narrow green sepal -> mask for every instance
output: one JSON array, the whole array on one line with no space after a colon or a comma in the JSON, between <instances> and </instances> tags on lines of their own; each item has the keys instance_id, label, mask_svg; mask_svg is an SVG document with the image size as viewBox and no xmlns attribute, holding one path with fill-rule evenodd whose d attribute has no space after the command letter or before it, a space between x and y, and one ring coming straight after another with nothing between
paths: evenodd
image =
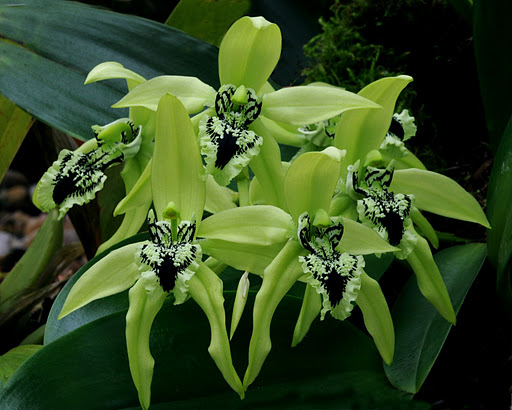
<instances>
[{"instance_id":1,"label":"narrow green sepal","mask_svg":"<svg viewBox=\"0 0 512 410\"><path fill-rule=\"evenodd\" d=\"M230 189L226 187L220 186L214 179L211 175L208 175L206 182L206 190L205 211L209 212L213 214L229 209L235 208L236 193Z\"/></svg>"},{"instance_id":2,"label":"narrow green sepal","mask_svg":"<svg viewBox=\"0 0 512 410\"><path fill-rule=\"evenodd\" d=\"M206 315L210 324L211 332L211 341L208 350L211 356L227 382L232 389L239 394L242 400L245 395L245 391L233 365L225 320L225 316L223 290L223 282L216 274L203 263L200 263L195 275L189 281L190 288L189 289L191 296L201 308Z\"/></svg>"},{"instance_id":3,"label":"narrow green sepal","mask_svg":"<svg viewBox=\"0 0 512 410\"><path fill-rule=\"evenodd\" d=\"M134 72L130 70L125 68L122 64L115 62L104 62L99 64L92 69L87 76L84 84L88 84L100 81L111 79L125 79L128 81L132 81L133 86L135 86L146 81L145 78Z\"/></svg>"},{"instance_id":4,"label":"narrow green sepal","mask_svg":"<svg viewBox=\"0 0 512 410\"><path fill-rule=\"evenodd\" d=\"M400 249L391 245L385 240L373 229L348 218L342 218L343 228L343 235L339 244L338 248L345 252L356 255L378 254L388 252L398 252Z\"/></svg>"},{"instance_id":5,"label":"narrow green sepal","mask_svg":"<svg viewBox=\"0 0 512 410\"><path fill-rule=\"evenodd\" d=\"M416 207L412 207L410 216L414 224L418 227L422 234L422 235L426 237L436 250L439 246L439 240L436 232L432 226L429 222Z\"/></svg>"},{"instance_id":6,"label":"narrow green sepal","mask_svg":"<svg viewBox=\"0 0 512 410\"><path fill-rule=\"evenodd\" d=\"M150 345L149 341L152 324L157 314L160 310L167 295L160 287L150 287L151 291L146 289L147 280L141 279L130 289L129 296L129 308L126 317L126 339L129 364L132 379L138 392L139 400L141 407L145 410L149 408L151 397L151 384L153 375L154 361L150 351Z\"/></svg>"},{"instance_id":7,"label":"narrow green sepal","mask_svg":"<svg viewBox=\"0 0 512 410\"><path fill-rule=\"evenodd\" d=\"M61 319L81 307L95 300L119 293L131 287L140 275L134 256L140 243L134 243L115 250L110 253L92 266L85 272L75 284L69 293L59 315L58 319Z\"/></svg>"},{"instance_id":8,"label":"narrow green sepal","mask_svg":"<svg viewBox=\"0 0 512 410\"><path fill-rule=\"evenodd\" d=\"M245 271L240 280L237 288L233 309L230 330L230 340L232 339L240 320L244 310L247 300L250 283L248 276L249 276L249 272Z\"/></svg>"},{"instance_id":9,"label":"narrow green sepal","mask_svg":"<svg viewBox=\"0 0 512 410\"><path fill-rule=\"evenodd\" d=\"M264 273L263 282L260 289L257 294L253 310L253 329L249 349L249 359L243 383L246 389L256 379L271 348L270 327L273 315L279 303L291 287L303 274L302 267L298 260L298 257L307 253L296 240L290 240L267 268Z\"/></svg>"},{"instance_id":10,"label":"narrow green sepal","mask_svg":"<svg viewBox=\"0 0 512 410\"><path fill-rule=\"evenodd\" d=\"M114 210L113 215L116 216L127 212L141 206L148 204L150 205L152 201L151 180L151 176L152 160L150 160L135 184L123 199L119 202Z\"/></svg>"},{"instance_id":11,"label":"narrow green sepal","mask_svg":"<svg viewBox=\"0 0 512 410\"><path fill-rule=\"evenodd\" d=\"M415 273L420 291L432 304L446 320L455 325L456 321L456 317L448 291L437 266L434 260L427 241L422 237L418 235L418 242L413 252L408 255L407 260Z\"/></svg>"},{"instance_id":12,"label":"narrow green sepal","mask_svg":"<svg viewBox=\"0 0 512 410\"><path fill-rule=\"evenodd\" d=\"M394 354L395 340L394 328L389 308L379 283L370 277L363 271L361 275L361 288L356 302L363 314L364 323L385 363L389 365L392 363Z\"/></svg>"},{"instance_id":13,"label":"narrow green sepal","mask_svg":"<svg viewBox=\"0 0 512 410\"><path fill-rule=\"evenodd\" d=\"M310 285L306 283L306 287L303 301L300 313L294 329L293 337L291 346L295 347L303 340L310 328L312 323L319 315L322 307L322 296Z\"/></svg>"}]
</instances>

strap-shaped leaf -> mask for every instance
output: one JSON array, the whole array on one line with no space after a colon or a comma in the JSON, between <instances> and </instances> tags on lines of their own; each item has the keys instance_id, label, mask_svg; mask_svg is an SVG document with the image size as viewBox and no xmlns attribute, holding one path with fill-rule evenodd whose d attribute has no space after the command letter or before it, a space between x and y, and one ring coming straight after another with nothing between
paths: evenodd
<instances>
[{"instance_id":1,"label":"strap-shaped leaf","mask_svg":"<svg viewBox=\"0 0 512 410\"><path fill-rule=\"evenodd\" d=\"M343 112L353 110L363 109L380 111L381 107L368 99L358 95L336 87L319 87L297 86L295 87L283 88L275 92L263 95L262 115L272 120L297 125L306 125L329 119L338 115Z\"/></svg>"},{"instance_id":2,"label":"strap-shaped leaf","mask_svg":"<svg viewBox=\"0 0 512 410\"><path fill-rule=\"evenodd\" d=\"M4 354L0 356L0 389L15 372L28 358L34 354L44 346L38 345L21 345L23 346L18 346L10 350Z\"/></svg>"},{"instance_id":3,"label":"strap-shaped leaf","mask_svg":"<svg viewBox=\"0 0 512 410\"><path fill-rule=\"evenodd\" d=\"M297 221L299 216L306 211L312 216L320 209L327 211L329 210L331 201L340 173L340 162L331 156L321 152L309 152L298 157L291 165L285 177L284 184L284 191L289 211L294 221Z\"/></svg>"},{"instance_id":4,"label":"strap-shaped leaf","mask_svg":"<svg viewBox=\"0 0 512 410\"><path fill-rule=\"evenodd\" d=\"M417 208L440 215L461 220L478 223L490 229L489 223L479 204L475 199L456 182L446 176L426 170L416 169L408 169L394 171L393 179L390 188L394 192L414 195L416 199L415 204Z\"/></svg>"},{"instance_id":5,"label":"strap-shaped leaf","mask_svg":"<svg viewBox=\"0 0 512 410\"><path fill-rule=\"evenodd\" d=\"M134 384L137 389L141 407L145 410L149 408L151 397L151 385L153 376L154 360L150 350L150 335L153 322L157 314L160 310L167 295L160 286L154 287L153 291L147 291L145 287L145 280L141 279L132 287L129 293L129 307L126 317L126 341L130 370Z\"/></svg>"},{"instance_id":6,"label":"strap-shaped leaf","mask_svg":"<svg viewBox=\"0 0 512 410\"><path fill-rule=\"evenodd\" d=\"M363 317L366 328L374 340L376 346L385 363L389 364L393 361L395 342L395 337L393 323L387 302L380 286L378 282L370 277L363 271L361 275L361 287L356 302L363 314Z\"/></svg>"},{"instance_id":7,"label":"strap-shaped leaf","mask_svg":"<svg viewBox=\"0 0 512 410\"><path fill-rule=\"evenodd\" d=\"M394 360L392 366L385 366L386 374L389 380L396 388L413 394L419 391L436 360L451 329L452 325L442 318L431 304L421 296L415 278L411 278L403 288L394 306L392 315L396 330L396 344ZM452 247L437 253L434 257L453 302L455 312L459 311L467 293L471 287L486 258L486 245L477 243Z\"/></svg>"},{"instance_id":8,"label":"strap-shaped leaf","mask_svg":"<svg viewBox=\"0 0 512 410\"><path fill-rule=\"evenodd\" d=\"M257 94L273 72L281 53L281 32L277 25L269 22L262 17L243 17L234 23L223 38L219 52L219 74L221 84L232 84L237 87L243 85L248 88L253 88Z\"/></svg>"},{"instance_id":9,"label":"strap-shaped leaf","mask_svg":"<svg viewBox=\"0 0 512 410\"><path fill-rule=\"evenodd\" d=\"M74 285L68 295L60 313L58 317L60 320L77 309L95 300L121 292L131 287L140 275L137 264L135 262L135 255L139 243L133 243L113 251L93 265L86 271Z\"/></svg>"},{"instance_id":10,"label":"strap-shaped leaf","mask_svg":"<svg viewBox=\"0 0 512 410\"><path fill-rule=\"evenodd\" d=\"M439 313L450 323L455 324L456 319L451 300L442 277L434 260L427 241L422 237L418 235L418 242L413 252L409 255L407 259L413 270L417 280L419 289L423 295L431 304L435 306Z\"/></svg>"},{"instance_id":11,"label":"strap-shaped leaf","mask_svg":"<svg viewBox=\"0 0 512 410\"><path fill-rule=\"evenodd\" d=\"M272 206L260 205L262 206L249 206L232 209L220 212L205 219L198 228L196 235L199 237L217 239L239 243L259 245L270 245L286 241L293 229L293 223L291 217L287 213L276 207Z\"/></svg>"},{"instance_id":12,"label":"strap-shaped leaf","mask_svg":"<svg viewBox=\"0 0 512 410\"><path fill-rule=\"evenodd\" d=\"M168 75L157 77L149 80L139 85L119 101L113 105L114 108L131 107L137 106L147 108L156 112L160 99L168 93L177 97L185 107L188 113L193 114L203 110L205 105L212 105L216 92L212 87L206 84L197 78L186 76L175 76Z\"/></svg>"},{"instance_id":13,"label":"strap-shaped leaf","mask_svg":"<svg viewBox=\"0 0 512 410\"><path fill-rule=\"evenodd\" d=\"M126 115L123 111L108 108L125 94L125 85L117 80L85 86L83 85L88 72L97 65L106 61L116 61L146 78L167 74L195 76L217 88L218 83L217 62L217 49L180 31L152 21L124 14L115 13L75 2L49 0L5 1L0 2L1 35L0 50L2 57L2 74L0 78L0 92L35 117L75 137L86 139L94 137L89 127L94 124L106 124ZM98 41L99 31L102 38L109 38L108 42ZM149 43L152 51L147 52Z\"/></svg>"},{"instance_id":14,"label":"strap-shaped leaf","mask_svg":"<svg viewBox=\"0 0 512 410\"><path fill-rule=\"evenodd\" d=\"M339 244L339 248L346 252L357 255L367 255L377 253L394 252L400 249L392 246L379 235L376 231L349 218L342 218L343 222L343 235Z\"/></svg>"},{"instance_id":15,"label":"strap-shaped leaf","mask_svg":"<svg viewBox=\"0 0 512 410\"><path fill-rule=\"evenodd\" d=\"M162 218L163 212L170 201L174 202L183 220L192 220L201 221L205 200L205 182L202 178L203 168L197 139L188 115L182 103L175 97L169 94L162 97L158 107L155 143L151 174L151 181L153 200L158 219Z\"/></svg>"},{"instance_id":16,"label":"strap-shaped leaf","mask_svg":"<svg viewBox=\"0 0 512 410\"><path fill-rule=\"evenodd\" d=\"M232 361L229 341L226 329L223 290L223 283L221 279L202 262L195 274L189 281L189 286L190 295L201 308L206 315L210 324L211 334L211 340L208 351L230 387L239 394L243 400L245 391L233 365Z\"/></svg>"},{"instance_id":17,"label":"strap-shaped leaf","mask_svg":"<svg viewBox=\"0 0 512 410\"><path fill-rule=\"evenodd\" d=\"M338 148L347 150L347 155L345 160L347 165L355 163L358 159L362 159L371 150L378 149L389 128L396 101L400 93L412 79L410 76L399 76L380 79L368 85L359 92L358 95L366 98L382 106L381 110L369 109L364 109L351 111L344 114L340 120L337 127L334 144Z\"/></svg>"}]
</instances>

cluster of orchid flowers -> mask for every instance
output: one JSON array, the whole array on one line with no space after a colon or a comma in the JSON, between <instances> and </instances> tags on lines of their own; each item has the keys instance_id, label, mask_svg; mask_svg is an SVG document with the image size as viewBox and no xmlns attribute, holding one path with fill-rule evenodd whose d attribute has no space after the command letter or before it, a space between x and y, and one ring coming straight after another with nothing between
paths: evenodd
<instances>
[{"instance_id":1,"label":"cluster of orchid flowers","mask_svg":"<svg viewBox=\"0 0 512 410\"><path fill-rule=\"evenodd\" d=\"M115 78L127 79L129 93L114 107L130 107L129 117L94 129L95 137L73 152L65 150L43 176L34 193L34 203L44 211L57 208L62 218L70 207L90 201L103 186L106 168L122 163L126 195L114 212L125 216L115 235L101 246L100 252L137 233L147 218L150 240L116 248L86 271L70 291L60 314L59 319L92 301L129 289L129 307L126 319L126 340L130 369L142 408L149 408L154 361L149 348L150 326L168 294L173 294L175 305L192 298L206 313L212 330L209 352L228 384L243 398L246 390L258 375L271 348L270 327L275 308L297 280L307 283L302 307L294 332L292 346L302 341L314 319L328 313L340 321L349 317L355 304L361 309L367 329L386 364L393 362L394 330L388 305L378 283L364 272L364 255L391 252L398 258L409 261L422 293L450 323L455 323L455 314L445 285L434 261L426 237L435 248L439 245L436 233L420 210L490 226L476 200L453 180L427 170L403 143L415 134L414 119L406 112L393 114L398 94L412 79L407 76L380 79L354 94L333 86L318 83L275 90L267 81L277 63L281 52L280 28L261 17L243 17L233 24L223 39L219 53L220 90L216 90L194 77L162 76L148 80L114 62L103 63L91 70L86 83ZM264 278L255 300L248 366L242 383L232 363L229 343L244 310L250 272ZM229 337L227 333L222 282L218 274L227 264L243 272L235 299ZM298 154L289 162L282 162L278 143L298 146ZM238 193L226 187L234 179Z\"/></svg>"}]
</instances>

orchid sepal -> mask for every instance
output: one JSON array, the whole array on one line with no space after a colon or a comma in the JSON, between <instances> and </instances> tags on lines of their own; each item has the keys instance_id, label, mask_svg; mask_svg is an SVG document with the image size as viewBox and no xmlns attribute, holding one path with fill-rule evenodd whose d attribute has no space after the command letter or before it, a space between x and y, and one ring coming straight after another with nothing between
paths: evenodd
<instances>
[{"instance_id":1,"label":"orchid sepal","mask_svg":"<svg viewBox=\"0 0 512 410\"><path fill-rule=\"evenodd\" d=\"M291 347L296 347L304 338L309 330L314 319L318 317L322 308L322 299L321 294L317 292L309 283L307 283L301 308L294 330Z\"/></svg>"},{"instance_id":2,"label":"orchid sepal","mask_svg":"<svg viewBox=\"0 0 512 410\"><path fill-rule=\"evenodd\" d=\"M233 309L230 330L230 334L229 339L232 339L240 320L245 308L248 296L248 290L250 285L249 276L249 272L245 271L241 277L239 281L236 292L235 300L233 304Z\"/></svg>"}]
</instances>

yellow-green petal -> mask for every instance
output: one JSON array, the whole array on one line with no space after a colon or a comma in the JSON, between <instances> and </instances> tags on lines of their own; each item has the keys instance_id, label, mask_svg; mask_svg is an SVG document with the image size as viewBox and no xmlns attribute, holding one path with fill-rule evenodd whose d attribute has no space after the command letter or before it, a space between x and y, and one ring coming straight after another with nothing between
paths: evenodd
<instances>
[{"instance_id":1,"label":"yellow-green petal","mask_svg":"<svg viewBox=\"0 0 512 410\"><path fill-rule=\"evenodd\" d=\"M408 169L394 171L393 179L390 188L392 191L406 194L411 194L415 196L415 206L419 209L455 219L477 223L487 228L491 228L487 219L481 207L474 197L462 188L458 183L443 175L426 170L416 169Z\"/></svg>"},{"instance_id":2,"label":"yellow-green petal","mask_svg":"<svg viewBox=\"0 0 512 410\"><path fill-rule=\"evenodd\" d=\"M95 300L121 292L132 286L140 275L137 264L135 262L135 254L140 243L134 243L115 250L110 253L92 266L86 271L74 285L68 295L60 313L58 319L61 319L72 312L89 303Z\"/></svg>"},{"instance_id":3,"label":"yellow-green petal","mask_svg":"<svg viewBox=\"0 0 512 410\"><path fill-rule=\"evenodd\" d=\"M133 87L134 87L146 81L145 78L134 72L130 70L125 68L122 64L115 62L107 62L101 63L94 67L89 73L86 79L84 84L88 84L100 81L111 79L126 79L129 84L131 83Z\"/></svg>"},{"instance_id":4,"label":"yellow-green petal","mask_svg":"<svg viewBox=\"0 0 512 410\"><path fill-rule=\"evenodd\" d=\"M148 203L151 204L152 200L151 181L151 176L152 160L150 160L137 181L127 194L117 205L114 211L114 216L123 214L138 207L143 206Z\"/></svg>"},{"instance_id":5,"label":"yellow-green petal","mask_svg":"<svg viewBox=\"0 0 512 410\"><path fill-rule=\"evenodd\" d=\"M261 115L273 120L296 125L304 125L311 124L332 118L346 111L362 109L378 111L382 111L380 106L366 98L337 87L319 87L297 86L295 87L283 88L275 92L263 96L262 110Z\"/></svg>"},{"instance_id":6,"label":"yellow-green petal","mask_svg":"<svg viewBox=\"0 0 512 410\"><path fill-rule=\"evenodd\" d=\"M201 221L205 200L205 182L202 177L203 167L197 139L188 115L184 107L177 98L171 95L165 95L158 106L154 153L151 172L151 181L153 200L158 219L162 218L163 211L172 200L181 214L182 220L192 220Z\"/></svg>"},{"instance_id":7,"label":"yellow-green petal","mask_svg":"<svg viewBox=\"0 0 512 410\"><path fill-rule=\"evenodd\" d=\"M230 330L230 340L231 340L235 332L245 308L248 296L248 291L250 284L249 277L249 272L245 271L241 278L240 278L236 293L235 300L233 305L233 309Z\"/></svg>"},{"instance_id":8,"label":"yellow-green petal","mask_svg":"<svg viewBox=\"0 0 512 410\"><path fill-rule=\"evenodd\" d=\"M386 364L390 365L393 361L395 341L394 327L388 305L380 287L379 283L370 277L363 271L361 275L362 282L358 297L356 301L362 312L365 325L368 331L374 340L374 342L381 356Z\"/></svg>"},{"instance_id":9,"label":"yellow-green petal","mask_svg":"<svg viewBox=\"0 0 512 410\"><path fill-rule=\"evenodd\" d=\"M231 356L230 347L225 320L225 316L223 290L223 282L216 274L203 263L200 263L199 267L195 274L189 281L189 291L191 296L195 301L199 305L206 315L210 324L211 332L211 341L208 350L211 356L227 382L232 389L239 394L243 400L245 391L233 365Z\"/></svg>"},{"instance_id":10,"label":"yellow-green petal","mask_svg":"<svg viewBox=\"0 0 512 410\"><path fill-rule=\"evenodd\" d=\"M219 75L221 84L232 84L238 87L242 85L253 89L258 93L272 73L279 59L281 52L281 32L277 25L269 22L262 17L243 17L235 22L227 32L222 41L219 53Z\"/></svg>"},{"instance_id":11,"label":"yellow-green petal","mask_svg":"<svg viewBox=\"0 0 512 410\"><path fill-rule=\"evenodd\" d=\"M307 211L309 215L315 215L316 212L321 209L328 211L330 207L331 200L340 174L340 161L324 152L308 152L298 157L291 165L284 179L284 189L286 201L291 215L295 222L302 213Z\"/></svg>"},{"instance_id":12,"label":"yellow-green petal","mask_svg":"<svg viewBox=\"0 0 512 410\"><path fill-rule=\"evenodd\" d=\"M385 240L373 229L348 218L342 218L343 228L343 234L338 249L356 255L364 255L377 253L394 252L399 251L400 249L391 245Z\"/></svg>"},{"instance_id":13,"label":"yellow-green petal","mask_svg":"<svg viewBox=\"0 0 512 410\"><path fill-rule=\"evenodd\" d=\"M294 347L300 343L306 335L314 319L318 317L322 307L322 296L307 282L304 297L300 313L294 330L292 342L292 347Z\"/></svg>"},{"instance_id":14,"label":"yellow-green petal","mask_svg":"<svg viewBox=\"0 0 512 410\"><path fill-rule=\"evenodd\" d=\"M139 401L141 406L144 410L148 409L150 405L151 393L151 384L153 375L154 361L150 351L149 342L152 324L157 314L161 308L167 295L160 287L153 287L152 291L146 290L146 280L140 279L132 288L129 293L129 307L126 318L126 339L129 364L132 379L138 392Z\"/></svg>"},{"instance_id":15,"label":"yellow-green petal","mask_svg":"<svg viewBox=\"0 0 512 410\"><path fill-rule=\"evenodd\" d=\"M149 80L141 84L135 88L112 107L116 108L131 107L137 106L140 107L145 107L153 111L157 110L159 102L164 95L169 94L176 96L182 103L189 114L196 113L203 110L205 105L212 105L216 94L216 90L195 77L179 76L160 76Z\"/></svg>"},{"instance_id":16,"label":"yellow-green petal","mask_svg":"<svg viewBox=\"0 0 512 410\"><path fill-rule=\"evenodd\" d=\"M236 193L229 188L220 186L214 179L212 175L208 175L206 182L206 190L205 211L209 212L213 214L218 213L218 212L236 207L234 201L236 197Z\"/></svg>"},{"instance_id":17,"label":"yellow-green petal","mask_svg":"<svg viewBox=\"0 0 512 410\"><path fill-rule=\"evenodd\" d=\"M418 236L418 241L416 246L412 253L406 258L411 266L416 276L419 288L421 292L439 312L443 317L451 323L455 325L456 318L451 300L445 284L431 253L428 243L423 237Z\"/></svg>"}]
</instances>

